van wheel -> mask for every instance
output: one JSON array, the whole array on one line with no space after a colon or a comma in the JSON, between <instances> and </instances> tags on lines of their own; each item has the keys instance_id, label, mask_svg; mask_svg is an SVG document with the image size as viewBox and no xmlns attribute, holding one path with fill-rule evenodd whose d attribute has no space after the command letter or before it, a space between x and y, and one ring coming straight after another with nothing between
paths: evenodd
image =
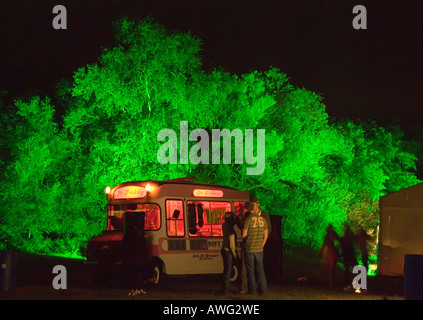
<instances>
[{"instance_id":1,"label":"van wheel","mask_svg":"<svg viewBox=\"0 0 423 320\"><path fill-rule=\"evenodd\" d=\"M160 266L155 264L153 267L152 274L152 283L156 285L158 285L160 280L161 274L162 274Z\"/></svg>"},{"instance_id":2,"label":"van wheel","mask_svg":"<svg viewBox=\"0 0 423 320\"><path fill-rule=\"evenodd\" d=\"M158 285L162 277L163 273L162 274L163 268L163 263L159 260L153 260L151 263L148 274L149 274L148 281L150 283L155 284L153 285Z\"/></svg>"},{"instance_id":3,"label":"van wheel","mask_svg":"<svg viewBox=\"0 0 423 320\"><path fill-rule=\"evenodd\" d=\"M238 268L235 264L234 264L232 268L231 273L230 281L233 282L237 280L238 278L239 273Z\"/></svg>"}]
</instances>

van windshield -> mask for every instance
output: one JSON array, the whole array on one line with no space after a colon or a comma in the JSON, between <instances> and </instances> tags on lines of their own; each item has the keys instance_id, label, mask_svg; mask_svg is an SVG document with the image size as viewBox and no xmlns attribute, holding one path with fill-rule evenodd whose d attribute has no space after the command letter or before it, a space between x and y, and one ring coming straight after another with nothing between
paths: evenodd
<instances>
[{"instance_id":1,"label":"van windshield","mask_svg":"<svg viewBox=\"0 0 423 320\"><path fill-rule=\"evenodd\" d=\"M108 211L107 230L109 231L113 230L124 231L124 213L128 211L135 212L145 212L144 229L147 230L158 230L161 224L160 215L160 208L157 204L147 203L141 203L137 204L110 205L109 204Z\"/></svg>"}]
</instances>

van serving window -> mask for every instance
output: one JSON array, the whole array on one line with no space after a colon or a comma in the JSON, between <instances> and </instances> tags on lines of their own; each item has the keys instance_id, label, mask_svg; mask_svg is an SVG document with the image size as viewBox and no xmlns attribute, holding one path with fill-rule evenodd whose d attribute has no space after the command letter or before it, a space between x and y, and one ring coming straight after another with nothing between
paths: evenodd
<instances>
[{"instance_id":1,"label":"van serving window","mask_svg":"<svg viewBox=\"0 0 423 320\"><path fill-rule=\"evenodd\" d=\"M224 213L231 210L231 206L230 202L195 201L187 201L187 213L189 233L190 237L219 237L223 236L222 229L222 225L224 221Z\"/></svg>"},{"instance_id":2,"label":"van serving window","mask_svg":"<svg viewBox=\"0 0 423 320\"><path fill-rule=\"evenodd\" d=\"M161 225L160 216L160 208L157 204L145 203L140 204L135 204L113 205L108 205L108 221L107 230L116 230L123 231L124 221L123 213L127 211L138 212L145 212L144 226L145 230L149 230L154 231L159 229Z\"/></svg>"},{"instance_id":3,"label":"van serving window","mask_svg":"<svg viewBox=\"0 0 423 320\"><path fill-rule=\"evenodd\" d=\"M167 236L178 236L183 237L185 234L184 227L183 200L166 200L166 214Z\"/></svg>"},{"instance_id":4,"label":"van serving window","mask_svg":"<svg viewBox=\"0 0 423 320\"><path fill-rule=\"evenodd\" d=\"M245 202L235 202L234 205L235 211L235 215L241 220L239 221L244 221L245 217L245 214L247 210L245 208Z\"/></svg>"}]
</instances>

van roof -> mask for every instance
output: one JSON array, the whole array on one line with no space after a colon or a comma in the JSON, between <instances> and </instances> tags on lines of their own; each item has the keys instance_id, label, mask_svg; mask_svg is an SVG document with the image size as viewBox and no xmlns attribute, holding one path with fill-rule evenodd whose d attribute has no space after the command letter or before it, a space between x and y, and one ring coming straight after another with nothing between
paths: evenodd
<instances>
[{"instance_id":1,"label":"van roof","mask_svg":"<svg viewBox=\"0 0 423 320\"><path fill-rule=\"evenodd\" d=\"M227 186L224 185L214 184L203 183L191 182L192 179L188 180L182 180L185 178L177 178L179 179L165 180L149 180L135 181L131 181L125 182L115 186L115 188L118 187L130 185L142 185L148 183L153 183L159 186L165 185L168 184L181 184L185 185L202 186L212 187L223 188L240 191L240 190Z\"/></svg>"}]
</instances>

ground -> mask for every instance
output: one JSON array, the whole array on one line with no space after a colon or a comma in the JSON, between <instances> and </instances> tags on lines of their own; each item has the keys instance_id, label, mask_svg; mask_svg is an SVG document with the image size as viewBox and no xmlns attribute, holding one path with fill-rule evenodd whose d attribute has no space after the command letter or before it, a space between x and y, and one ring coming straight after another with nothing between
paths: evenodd
<instances>
[{"instance_id":1,"label":"ground","mask_svg":"<svg viewBox=\"0 0 423 320\"><path fill-rule=\"evenodd\" d=\"M23 254L19 254L17 259L16 280L14 287L6 291L3 287L0 293L0 300L162 300L177 300L181 301L194 300L234 300L241 301L264 300L403 300L401 280L395 279L383 279L369 276L367 285L368 289L366 293L356 293L352 290L346 292L340 284L338 277L334 285L330 286L313 276L305 277L304 281L297 282L298 277L291 272L289 276L287 274L279 283L269 282L269 294L265 297L240 294L236 285L233 283L230 295L222 296L218 294L220 287L220 275L168 276L162 277L160 285L144 283L132 286L125 286L116 278L111 278L108 282L97 284L92 283L91 273L87 270L83 260L77 259L70 259ZM60 273L53 273L53 268L56 264L66 266L67 276L66 289L54 289L52 280Z\"/></svg>"}]
</instances>

